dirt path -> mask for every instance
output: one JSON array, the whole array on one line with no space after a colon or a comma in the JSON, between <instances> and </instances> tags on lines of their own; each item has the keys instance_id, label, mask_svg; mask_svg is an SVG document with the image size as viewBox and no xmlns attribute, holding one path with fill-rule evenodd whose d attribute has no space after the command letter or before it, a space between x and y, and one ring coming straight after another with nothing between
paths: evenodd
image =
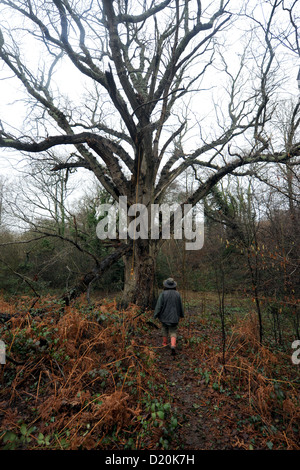
<instances>
[{"instance_id":1,"label":"dirt path","mask_svg":"<svg viewBox=\"0 0 300 470\"><path fill-rule=\"evenodd\" d=\"M239 436L234 416L234 411L226 398L212 388L212 383L208 386L204 377L199 372L199 368L205 368L205 364L199 362L198 346L193 346L179 336L177 343L177 355L172 358L170 346L162 347L161 330L153 330L150 335L151 346L156 349L158 367L166 381L169 391L173 398L173 407L177 409L178 420L177 435L174 441L177 449L190 450L231 450L236 449L236 440ZM219 412L222 407L222 413ZM182 333L184 338L184 330Z\"/></svg>"},{"instance_id":2,"label":"dirt path","mask_svg":"<svg viewBox=\"0 0 300 470\"><path fill-rule=\"evenodd\" d=\"M175 440L177 448L186 450L191 449L195 450L230 449L232 446L226 432L224 434L224 424L220 422L217 411L214 404L214 392L206 386L205 380L201 379L195 369L201 367L193 357L193 351L190 346L182 341L178 340L176 357L172 357L170 346L165 347L161 347L162 340L160 330L156 330L151 333L150 341L153 347L155 348L160 371L164 377L174 401L173 406L177 408L179 426L177 430L178 435Z\"/></svg>"}]
</instances>

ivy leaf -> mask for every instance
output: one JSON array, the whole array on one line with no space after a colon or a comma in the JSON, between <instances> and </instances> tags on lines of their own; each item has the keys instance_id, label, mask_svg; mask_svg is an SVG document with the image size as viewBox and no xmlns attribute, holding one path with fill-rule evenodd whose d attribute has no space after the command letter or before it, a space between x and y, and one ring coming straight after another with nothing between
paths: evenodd
<instances>
[{"instance_id":1,"label":"ivy leaf","mask_svg":"<svg viewBox=\"0 0 300 470\"><path fill-rule=\"evenodd\" d=\"M3 442L6 443L8 441L12 442L16 440L16 434L10 431L6 432L3 438Z\"/></svg>"},{"instance_id":2,"label":"ivy leaf","mask_svg":"<svg viewBox=\"0 0 300 470\"><path fill-rule=\"evenodd\" d=\"M26 424L23 423L20 428L20 431L23 436L26 436L27 432L27 429Z\"/></svg>"}]
</instances>

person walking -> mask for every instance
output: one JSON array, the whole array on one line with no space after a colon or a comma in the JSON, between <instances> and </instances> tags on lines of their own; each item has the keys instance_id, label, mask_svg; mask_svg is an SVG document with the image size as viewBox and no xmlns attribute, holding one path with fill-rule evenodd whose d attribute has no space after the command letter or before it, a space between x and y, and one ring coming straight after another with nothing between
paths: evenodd
<instances>
[{"instance_id":1,"label":"person walking","mask_svg":"<svg viewBox=\"0 0 300 470\"><path fill-rule=\"evenodd\" d=\"M171 346L171 351L172 355L176 355L176 349L177 331L179 320L184 317L184 311L180 294L177 290L177 284L173 278L168 278L163 283L164 291L159 295L154 312L154 318L158 318L162 324L163 346L167 346L168 342L168 336L170 336Z\"/></svg>"}]
</instances>

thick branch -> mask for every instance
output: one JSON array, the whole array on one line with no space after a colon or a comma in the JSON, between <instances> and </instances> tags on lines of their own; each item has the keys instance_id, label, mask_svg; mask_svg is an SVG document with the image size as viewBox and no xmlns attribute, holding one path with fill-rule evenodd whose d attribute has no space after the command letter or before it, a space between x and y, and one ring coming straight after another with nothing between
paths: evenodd
<instances>
[{"instance_id":1,"label":"thick branch","mask_svg":"<svg viewBox=\"0 0 300 470\"><path fill-rule=\"evenodd\" d=\"M63 296L63 300L65 301L66 305L69 305L70 301L76 298L82 293L86 291L90 284L101 277L111 266L132 249L131 244L123 244L112 253L108 255L89 272L82 277L77 285Z\"/></svg>"},{"instance_id":2,"label":"thick branch","mask_svg":"<svg viewBox=\"0 0 300 470\"><path fill-rule=\"evenodd\" d=\"M298 144L295 148L293 153L284 152L281 154L266 154L268 155L263 154L263 147L259 150L254 155L243 158L239 158L232 162L224 166L217 171L210 177L208 178L206 182L199 187L183 204L190 204L194 205L208 195L212 187L213 187L225 176L232 173L236 169L250 164L262 162L260 163L284 163L289 160L293 156L300 155L300 147Z\"/></svg>"},{"instance_id":3,"label":"thick branch","mask_svg":"<svg viewBox=\"0 0 300 470\"><path fill-rule=\"evenodd\" d=\"M120 14L116 16L116 21L119 23L140 23L145 21L152 16L153 16L160 11L164 9L170 4L172 0L166 0L151 8L139 15Z\"/></svg>"}]
</instances>

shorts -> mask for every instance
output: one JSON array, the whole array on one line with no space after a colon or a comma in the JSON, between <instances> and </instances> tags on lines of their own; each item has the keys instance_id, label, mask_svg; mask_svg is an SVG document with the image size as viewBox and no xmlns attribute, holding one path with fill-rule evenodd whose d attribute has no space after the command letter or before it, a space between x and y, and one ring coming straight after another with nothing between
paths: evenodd
<instances>
[{"instance_id":1,"label":"shorts","mask_svg":"<svg viewBox=\"0 0 300 470\"><path fill-rule=\"evenodd\" d=\"M162 322L162 326L163 336L166 337L169 335L171 336L169 337L177 337L177 332L178 324L168 325L167 325L163 323Z\"/></svg>"}]
</instances>

